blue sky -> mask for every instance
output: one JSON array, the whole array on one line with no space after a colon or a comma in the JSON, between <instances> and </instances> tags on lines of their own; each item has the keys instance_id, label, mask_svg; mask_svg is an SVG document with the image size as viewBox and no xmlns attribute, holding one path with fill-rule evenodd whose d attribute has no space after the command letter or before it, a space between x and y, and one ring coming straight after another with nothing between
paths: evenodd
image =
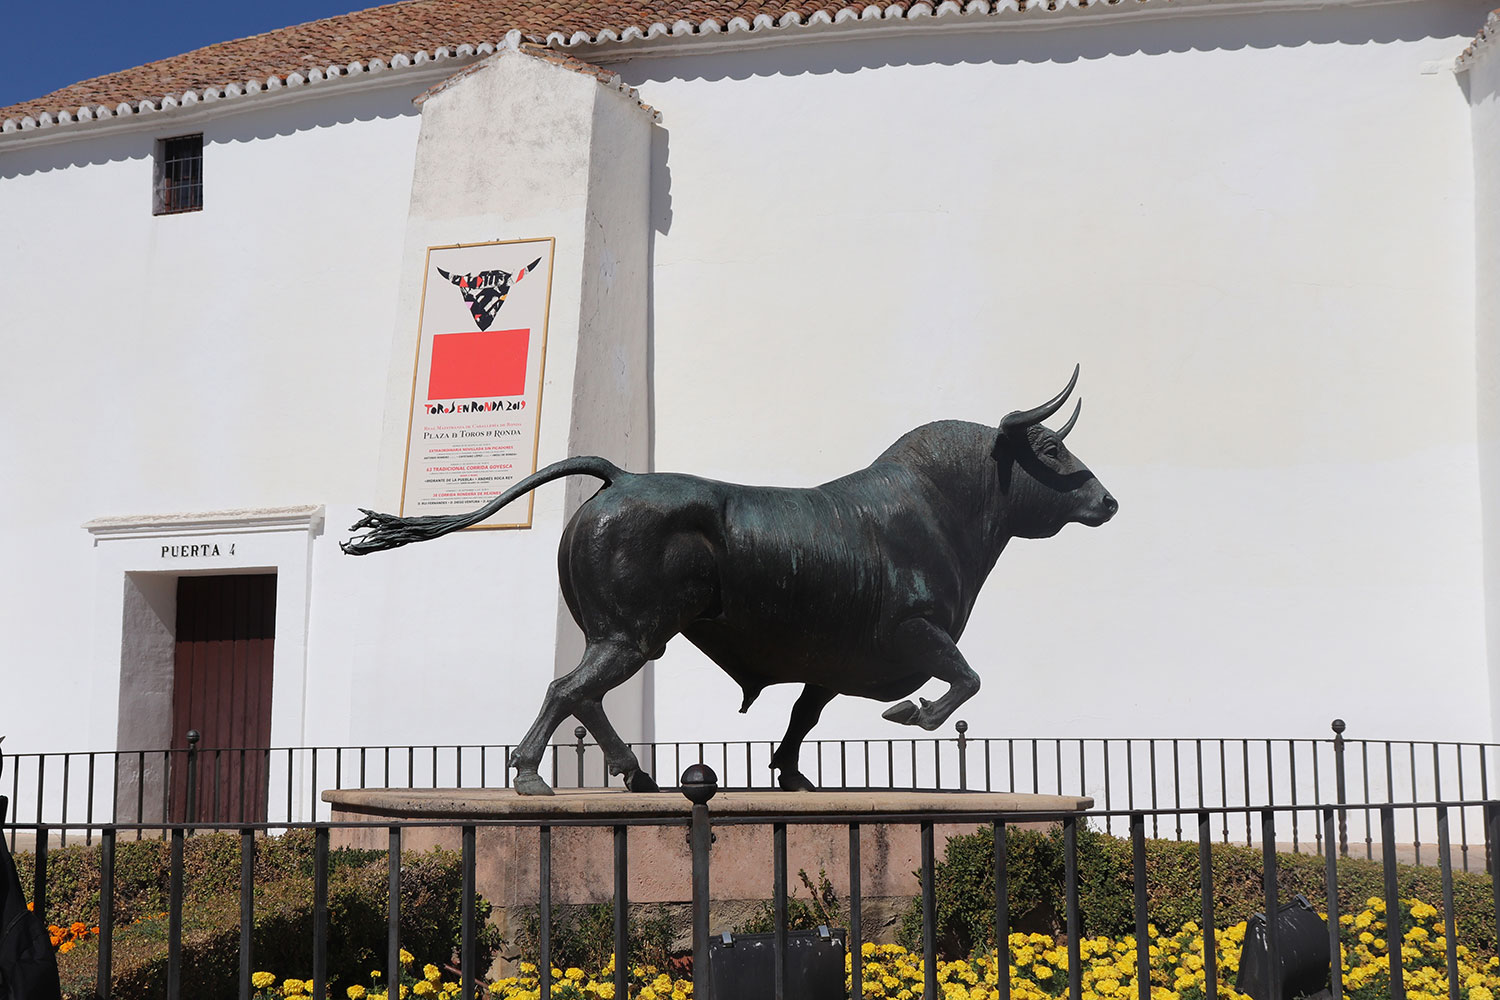
<instances>
[{"instance_id":1,"label":"blue sky","mask_svg":"<svg viewBox=\"0 0 1500 1000\"><path fill-rule=\"evenodd\" d=\"M3 27L3 43L0 47L0 107L35 98L78 81L188 51L201 46L377 5L381 0L254 0L245 4L195 0L0 0L0 23Z\"/></svg>"}]
</instances>

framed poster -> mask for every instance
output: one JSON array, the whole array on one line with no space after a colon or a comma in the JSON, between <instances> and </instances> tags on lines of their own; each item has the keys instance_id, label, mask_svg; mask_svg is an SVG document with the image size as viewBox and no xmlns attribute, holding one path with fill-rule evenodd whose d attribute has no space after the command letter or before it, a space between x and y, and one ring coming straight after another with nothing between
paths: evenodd
<instances>
[{"instance_id":1,"label":"framed poster","mask_svg":"<svg viewBox=\"0 0 1500 1000\"><path fill-rule=\"evenodd\" d=\"M553 238L428 247L426 255L400 512L402 516L449 515L478 508L535 470L554 245ZM530 527L532 513L531 493L507 507L478 528Z\"/></svg>"}]
</instances>

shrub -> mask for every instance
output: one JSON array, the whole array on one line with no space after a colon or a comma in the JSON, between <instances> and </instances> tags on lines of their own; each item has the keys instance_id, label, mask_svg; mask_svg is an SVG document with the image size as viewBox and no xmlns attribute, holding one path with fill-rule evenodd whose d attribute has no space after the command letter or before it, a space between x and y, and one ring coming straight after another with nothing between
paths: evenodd
<instances>
[{"instance_id":1,"label":"shrub","mask_svg":"<svg viewBox=\"0 0 1500 1000\"><path fill-rule=\"evenodd\" d=\"M834 927L843 926L845 919L836 890L822 868L819 872L818 883L815 887L805 869L799 869L798 876L809 895L809 900L805 902L796 896L796 886L789 887L787 902L787 925L789 930L811 930L823 925ZM745 923L734 928L733 934L754 934L771 933L775 928L773 904L765 901Z\"/></svg>"},{"instance_id":2,"label":"shrub","mask_svg":"<svg viewBox=\"0 0 1500 1000\"><path fill-rule=\"evenodd\" d=\"M233 995L238 978L240 847L238 834L209 834L187 838L184 855L182 980L184 996ZM163 993L167 969L167 896L170 874L167 842L121 840L116 849L113 961L118 996L143 996ZM251 951L257 967L312 969L313 833L302 829L279 837L257 839L254 872L255 916ZM338 850L329 854L329 971L339 996L346 985L366 982L370 968L384 968L389 869L385 852ZM461 937L462 868L457 854L436 849L423 854L408 853L402 858L401 924L403 944L419 954L448 957L454 954ZM66 926L76 919L95 925L99 915L100 848L76 846L48 852L48 921ZM58 956L66 994L94 996L97 948L91 939ZM490 905L480 898L476 907L481 926L478 957L485 968L499 945L499 934L485 923ZM16 858L25 885L31 885L35 857L23 853Z\"/></svg>"},{"instance_id":3,"label":"shrub","mask_svg":"<svg viewBox=\"0 0 1500 1000\"><path fill-rule=\"evenodd\" d=\"M614 902L553 906L551 917L550 957L553 966L601 969L612 962L614 951ZM658 905L631 909L627 914L630 965L666 967L671 957L674 923L665 908ZM540 915L538 907L529 907L522 913L521 926L512 943L517 946L524 962L535 965L540 955Z\"/></svg>"}]
</instances>

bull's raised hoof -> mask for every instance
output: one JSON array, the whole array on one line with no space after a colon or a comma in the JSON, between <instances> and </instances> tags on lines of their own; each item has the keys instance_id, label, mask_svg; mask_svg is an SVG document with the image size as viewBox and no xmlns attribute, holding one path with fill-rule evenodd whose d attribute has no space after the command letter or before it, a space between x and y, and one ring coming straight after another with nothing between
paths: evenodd
<instances>
[{"instance_id":1,"label":"bull's raised hoof","mask_svg":"<svg viewBox=\"0 0 1500 1000\"><path fill-rule=\"evenodd\" d=\"M816 791L817 787L801 772L794 769L782 769L778 778L778 782L781 788L786 791Z\"/></svg>"},{"instance_id":2,"label":"bull's raised hoof","mask_svg":"<svg viewBox=\"0 0 1500 1000\"><path fill-rule=\"evenodd\" d=\"M514 787L517 793L523 795L551 796L555 794L552 788L534 771L528 772L518 771L515 780Z\"/></svg>"},{"instance_id":3,"label":"bull's raised hoof","mask_svg":"<svg viewBox=\"0 0 1500 1000\"><path fill-rule=\"evenodd\" d=\"M933 732L941 726L945 718L932 710L933 703L924 698L920 698L920 708L908 699L892 706L882 713L883 718L899 724L916 726Z\"/></svg>"},{"instance_id":4,"label":"bull's raised hoof","mask_svg":"<svg viewBox=\"0 0 1500 1000\"><path fill-rule=\"evenodd\" d=\"M624 778L625 785L631 792L656 792L660 791L658 784L654 781L653 777L642 770L637 769L627 773Z\"/></svg>"}]
</instances>

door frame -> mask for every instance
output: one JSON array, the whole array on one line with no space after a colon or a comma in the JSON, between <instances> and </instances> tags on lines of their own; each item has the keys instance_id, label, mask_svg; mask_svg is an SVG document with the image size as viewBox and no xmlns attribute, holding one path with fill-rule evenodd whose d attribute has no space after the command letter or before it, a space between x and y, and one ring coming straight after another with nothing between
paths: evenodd
<instances>
[{"instance_id":1,"label":"door frame","mask_svg":"<svg viewBox=\"0 0 1500 1000\"><path fill-rule=\"evenodd\" d=\"M273 658L277 678L272 695L271 746L300 746L304 742L309 600L313 544L325 524L322 504L201 513L101 518L86 523L96 552L94 642L90 730L114 736L114 750L132 751L168 748L171 740L176 619L176 582L180 576L276 573L277 589ZM118 788L101 790L99 804L123 822L160 822L166 797L161 754L144 760L122 752ZM282 818L286 805L277 810L281 789L289 781L295 822L308 810L301 771L288 763L273 763L271 818Z\"/></svg>"}]
</instances>

